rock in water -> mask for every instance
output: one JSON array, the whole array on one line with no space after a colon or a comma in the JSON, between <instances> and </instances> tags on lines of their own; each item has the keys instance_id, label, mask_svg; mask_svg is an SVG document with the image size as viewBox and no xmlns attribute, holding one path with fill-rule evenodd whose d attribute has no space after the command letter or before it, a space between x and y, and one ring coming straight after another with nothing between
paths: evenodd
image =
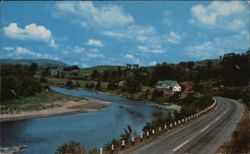
<instances>
[{"instance_id":1,"label":"rock in water","mask_svg":"<svg viewBox=\"0 0 250 154\"><path fill-rule=\"evenodd\" d=\"M15 154L19 152L24 152L25 148L30 147L27 145L17 145L19 146L7 147L0 147L0 154Z\"/></svg>"}]
</instances>

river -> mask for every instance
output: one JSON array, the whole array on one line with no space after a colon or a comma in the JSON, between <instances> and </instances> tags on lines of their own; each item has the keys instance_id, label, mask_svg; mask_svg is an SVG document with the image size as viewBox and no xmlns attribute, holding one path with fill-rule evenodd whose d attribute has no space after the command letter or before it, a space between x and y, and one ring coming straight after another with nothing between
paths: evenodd
<instances>
[{"instance_id":1,"label":"river","mask_svg":"<svg viewBox=\"0 0 250 154\"><path fill-rule=\"evenodd\" d=\"M123 131L123 129L129 125L138 133L140 133L145 123L151 121L160 113L164 114L170 112L171 110L162 109L148 102L136 102L122 97L91 92L80 90L69 90L64 88L52 87L53 90L62 93L75 96L86 97L104 100L112 102L112 104L103 111L84 113L80 113L68 115L47 117L11 122L5 122L1 123L1 146L14 146L22 144L28 144L30 147L26 149L24 153L33 154L53 154L59 146L70 141L78 141L86 147L102 147L105 143L109 142L114 138L119 138L119 136Z\"/></svg>"}]
</instances>

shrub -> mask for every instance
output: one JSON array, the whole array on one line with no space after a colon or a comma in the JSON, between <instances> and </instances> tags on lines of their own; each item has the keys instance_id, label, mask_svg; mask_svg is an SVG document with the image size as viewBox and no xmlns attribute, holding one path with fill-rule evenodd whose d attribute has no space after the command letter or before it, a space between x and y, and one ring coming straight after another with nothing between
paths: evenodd
<instances>
[{"instance_id":1,"label":"shrub","mask_svg":"<svg viewBox=\"0 0 250 154\"><path fill-rule=\"evenodd\" d=\"M56 154L83 154L85 153L85 149L84 146L83 146L79 143L77 143L73 141L69 142L71 143L67 143L61 146L57 149Z\"/></svg>"},{"instance_id":2,"label":"shrub","mask_svg":"<svg viewBox=\"0 0 250 154\"><path fill-rule=\"evenodd\" d=\"M164 93L163 90L161 90L155 89L152 94L152 99L156 99L160 97L163 97Z\"/></svg>"}]
</instances>

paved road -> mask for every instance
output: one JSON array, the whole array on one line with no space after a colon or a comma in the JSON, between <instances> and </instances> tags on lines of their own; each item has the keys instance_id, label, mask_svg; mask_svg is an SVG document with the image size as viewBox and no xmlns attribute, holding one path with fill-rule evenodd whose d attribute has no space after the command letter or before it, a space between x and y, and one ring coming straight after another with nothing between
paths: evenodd
<instances>
[{"instance_id":1,"label":"paved road","mask_svg":"<svg viewBox=\"0 0 250 154\"><path fill-rule=\"evenodd\" d=\"M192 154L211 154L215 153L218 148L226 141L231 137L232 133L235 129L242 115L243 115L244 109L242 105L233 100L217 97L217 105L215 109L194 123L186 126L182 128L175 132L168 134L162 138L151 143L133 152L133 154L181 154L185 153Z\"/></svg>"}]
</instances>

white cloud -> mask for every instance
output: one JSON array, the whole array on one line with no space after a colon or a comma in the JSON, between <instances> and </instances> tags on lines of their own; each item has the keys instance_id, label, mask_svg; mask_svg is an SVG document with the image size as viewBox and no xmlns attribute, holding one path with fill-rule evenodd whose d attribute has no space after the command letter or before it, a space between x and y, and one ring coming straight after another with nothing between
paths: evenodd
<instances>
[{"instance_id":1,"label":"white cloud","mask_svg":"<svg viewBox=\"0 0 250 154\"><path fill-rule=\"evenodd\" d=\"M49 46L52 48L57 48L57 46L53 38L52 40L51 38Z\"/></svg>"},{"instance_id":2,"label":"white cloud","mask_svg":"<svg viewBox=\"0 0 250 154\"><path fill-rule=\"evenodd\" d=\"M172 15L173 16L171 12L167 10L164 10L163 13L162 23L168 26L171 26L173 23L171 19Z\"/></svg>"},{"instance_id":3,"label":"white cloud","mask_svg":"<svg viewBox=\"0 0 250 154\"><path fill-rule=\"evenodd\" d=\"M132 25L125 28L106 31L103 32L103 34L112 38L126 40L131 40L133 41L142 44L137 46L137 51L139 51L143 53L152 53L157 54L166 52L165 51L163 48L163 40L160 35L157 35L153 26L144 26L136 25Z\"/></svg>"},{"instance_id":4,"label":"white cloud","mask_svg":"<svg viewBox=\"0 0 250 154\"><path fill-rule=\"evenodd\" d=\"M25 55L29 56L38 57L36 58L41 58L42 56L40 53L33 51L30 50L22 47L17 47L15 51L16 51L16 53Z\"/></svg>"},{"instance_id":5,"label":"white cloud","mask_svg":"<svg viewBox=\"0 0 250 154\"><path fill-rule=\"evenodd\" d=\"M221 1L214 1L209 4L209 5L205 6L200 4L196 5L191 8L191 12L192 18L191 16L190 23L193 24L197 24L197 23L206 28L212 28L216 27L220 28L233 30L237 30L246 26L247 25L247 21L246 19L248 15L249 11L244 5L242 2L238 1L227 1L229 2Z\"/></svg>"},{"instance_id":6,"label":"white cloud","mask_svg":"<svg viewBox=\"0 0 250 154\"><path fill-rule=\"evenodd\" d=\"M3 47L4 50L9 51L13 51L15 49L12 47Z\"/></svg>"},{"instance_id":7,"label":"white cloud","mask_svg":"<svg viewBox=\"0 0 250 154\"><path fill-rule=\"evenodd\" d=\"M201 44L194 45L187 47L188 52L189 50L188 54L192 57L197 58L201 58L203 59L208 58L212 58L214 52L217 52L215 51L219 49L216 49L216 48L213 43L208 41L209 42L205 42Z\"/></svg>"},{"instance_id":8,"label":"white cloud","mask_svg":"<svg viewBox=\"0 0 250 154\"><path fill-rule=\"evenodd\" d=\"M141 64L141 62L139 58L135 58L134 55L130 54L127 54L124 56L126 60L127 59L130 63L131 62L135 64Z\"/></svg>"},{"instance_id":9,"label":"white cloud","mask_svg":"<svg viewBox=\"0 0 250 154\"><path fill-rule=\"evenodd\" d=\"M46 58L51 59L58 60L58 57L50 55L46 53L42 53L28 49L23 47L18 46L16 47L5 47L1 48L6 52L4 52L0 50L0 52L3 52L3 56L4 55L9 58L27 58L25 59L30 58Z\"/></svg>"},{"instance_id":10,"label":"white cloud","mask_svg":"<svg viewBox=\"0 0 250 154\"><path fill-rule=\"evenodd\" d=\"M118 39L122 41L129 40L134 42L139 43L144 46L147 46L148 50L143 50L149 53L160 53L164 52L163 47L166 43L162 39L161 35L156 34L154 26L148 25L138 25L132 16L126 12L123 8L117 5L112 4L102 5L93 5L96 4L88 0L83 2L58 2L55 6L56 10L55 14L63 15L68 14L75 15L74 22L79 23L82 27L87 28L94 28L98 32L104 35L114 39ZM92 39L85 44L90 45L94 45L98 47L104 46L102 42L98 42Z\"/></svg>"},{"instance_id":11,"label":"white cloud","mask_svg":"<svg viewBox=\"0 0 250 154\"><path fill-rule=\"evenodd\" d=\"M175 44L179 44L181 40L181 36L176 32L172 32L172 30L167 36L167 42Z\"/></svg>"},{"instance_id":12,"label":"white cloud","mask_svg":"<svg viewBox=\"0 0 250 154\"><path fill-rule=\"evenodd\" d=\"M137 50L143 53L147 53L160 54L165 52L163 49L159 48L155 47L157 48L151 47L153 46L149 47L143 46L142 45L138 45L137 48Z\"/></svg>"},{"instance_id":13,"label":"white cloud","mask_svg":"<svg viewBox=\"0 0 250 154\"><path fill-rule=\"evenodd\" d=\"M78 54L82 54L85 50L85 48L81 47L75 46L74 51L74 53Z\"/></svg>"},{"instance_id":14,"label":"white cloud","mask_svg":"<svg viewBox=\"0 0 250 154\"><path fill-rule=\"evenodd\" d=\"M90 26L100 26L109 27L129 25L129 24L134 23L134 21L133 17L128 14L126 14L122 8L116 5L107 5L99 7L94 6L94 4L90 1L81 1L79 2L76 1L72 2L57 2L55 6L56 10L55 11L55 16L61 16L59 15L68 13L76 15L76 18L78 18L79 22L83 27Z\"/></svg>"},{"instance_id":15,"label":"white cloud","mask_svg":"<svg viewBox=\"0 0 250 154\"><path fill-rule=\"evenodd\" d=\"M221 37L217 37L210 41L205 41L198 44L198 43L186 47L187 52L188 50L188 55L195 58L200 58L204 59L209 58L217 58L222 55L226 53L232 52L232 51L236 52L245 51L250 47L249 44L249 34L247 31L243 31L238 34L233 35L229 36Z\"/></svg>"},{"instance_id":16,"label":"white cloud","mask_svg":"<svg viewBox=\"0 0 250 154\"><path fill-rule=\"evenodd\" d=\"M104 46L102 42L103 41L93 39L89 39L86 44L90 46L104 47L102 46Z\"/></svg>"},{"instance_id":17,"label":"white cloud","mask_svg":"<svg viewBox=\"0 0 250 154\"><path fill-rule=\"evenodd\" d=\"M158 63L156 61L152 61L152 63L151 61L149 65L152 66L154 66Z\"/></svg>"},{"instance_id":18,"label":"white cloud","mask_svg":"<svg viewBox=\"0 0 250 154\"><path fill-rule=\"evenodd\" d=\"M55 48L56 46L54 39L52 38L52 34L50 30L46 28L42 25L37 25L33 23L28 25L27 25L23 28L18 27L17 23L11 23L7 26L3 27L4 34L9 37L19 39L26 40L30 39L28 40L44 41L49 43L49 46Z\"/></svg>"},{"instance_id":19,"label":"white cloud","mask_svg":"<svg viewBox=\"0 0 250 154\"><path fill-rule=\"evenodd\" d=\"M104 35L114 38L122 38L127 37L124 33L115 31L107 31L103 32Z\"/></svg>"},{"instance_id":20,"label":"white cloud","mask_svg":"<svg viewBox=\"0 0 250 154\"><path fill-rule=\"evenodd\" d=\"M104 35L114 38L123 39L129 39L139 41L147 41L145 40L150 38L148 37L151 36L155 33L155 28L152 26L145 26L135 25L131 25L129 26L124 28L120 28L112 30L108 30L103 32Z\"/></svg>"},{"instance_id":21,"label":"white cloud","mask_svg":"<svg viewBox=\"0 0 250 154\"><path fill-rule=\"evenodd\" d=\"M101 51L95 48L94 49L90 49L88 53L86 53L87 57L92 58L105 58L105 57L101 52Z\"/></svg>"},{"instance_id":22,"label":"white cloud","mask_svg":"<svg viewBox=\"0 0 250 154\"><path fill-rule=\"evenodd\" d=\"M69 51L67 50L63 50L62 52L64 55L68 55L69 53Z\"/></svg>"}]
</instances>

